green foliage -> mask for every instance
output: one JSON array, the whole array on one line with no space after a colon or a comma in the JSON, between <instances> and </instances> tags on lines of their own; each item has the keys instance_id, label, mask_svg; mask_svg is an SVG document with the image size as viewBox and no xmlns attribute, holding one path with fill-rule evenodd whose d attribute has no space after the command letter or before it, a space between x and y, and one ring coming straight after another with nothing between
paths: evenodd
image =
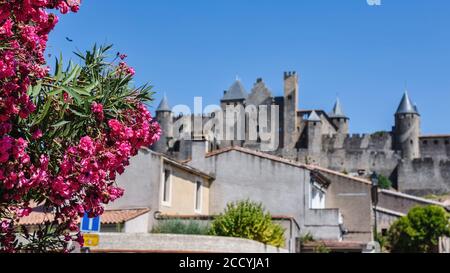
<instances>
[{"instance_id":1,"label":"green foliage","mask_svg":"<svg viewBox=\"0 0 450 273\"><path fill-rule=\"evenodd\" d=\"M441 202L445 202L445 201L450 199L450 195L448 194L440 195L430 194L423 197L423 198L435 201Z\"/></svg>"},{"instance_id":2,"label":"green foliage","mask_svg":"<svg viewBox=\"0 0 450 273\"><path fill-rule=\"evenodd\" d=\"M392 187L392 183L390 179L382 175L379 175L379 187L382 189L390 189Z\"/></svg>"},{"instance_id":3,"label":"green foliage","mask_svg":"<svg viewBox=\"0 0 450 273\"><path fill-rule=\"evenodd\" d=\"M375 237L375 241L379 243L382 251L387 251L385 250L390 249L389 240L388 236L384 236L380 233L377 233Z\"/></svg>"},{"instance_id":4,"label":"green foliage","mask_svg":"<svg viewBox=\"0 0 450 273\"><path fill-rule=\"evenodd\" d=\"M175 234L198 235L209 235L209 229L208 225L202 224L197 221L193 221L171 220L164 220L154 227L151 232L161 234Z\"/></svg>"},{"instance_id":5,"label":"green foliage","mask_svg":"<svg viewBox=\"0 0 450 273\"><path fill-rule=\"evenodd\" d=\"M281 226L273 222L270 213L266 212L262 205L262 204L252 202L248 200L228 204L226 211L213 221L211 227L211 235L243 238L253 240L277 247L284 247L285 243L284 233L285 231Z\"/></svg>"},{"instance_id":6,"label":"green foliage","mask_svg":"<svg viewBox=\"0 0 450 273\"><path fill-rule=\"evenodd\" d=\"M395 222L390 228L388 237L392 252L419 253L427 253L432 252L436 249L440 237L446 236L450 236L449 215L442 207L436 206L428 206L426 207L416 207L411 210L406 217L403 217Z\"/></svg>"},{"instance_id":7,"label":"green foliage","mask_svg":"<svg viewBox=\"0 0 450 273\"><path fill-rule=\"evenodd\" d=\"M331 253L331 249L326 246L322 241L316 248L315 246L314 253L318 253L325 254Z\"/></svg>"},{"instance_id":8,"label":"green foliage","mask_svg":"<svg viewBox=\"0 0 450 273\"><path fill-rule=\"evenodd\" d=\"M380 137L384 135L389 134L388 132L384 131L377 131L373 133L372 136L376 137Z\"/></svg>"},{"instance_id":9,"label":"green foliage","mask_svg":"<svg viewBox=\"0 0 450 273\"><path fill-rule=\"evenodd\" d=\"M315 240L312 234L308 232L308 233L300 237L300 244L302 245L310 242L314 242Z\"/></svg>"},{"instance_id":10,"label":"green foliage","mask_svg":"<svg viewBox=\"0 0 450 273\"><path fill-rule=\"evenodd\" d=\"M117 57L110 58L109 54L112 46L95 46L84 53L75 53L81 60L80 64L69 63L66 68L61 55L56 61L54 74L41 80L28 89L28 94L38 109L26 120L21 120L23 128L40 128L44 134L43 138L38 141L33 141L29 148L32 154L48 154L55 158L60 158L62 149L78 142L82 136L88 135L94 138L101 134L104 124L99 124L90 108L94 101L102 104L106 120L115 118L121 121L127 116L122 114L124 109L135 109L137 102L151 102L153 93L150 86L134 87L132 83L132 76L117 72ZM30 140L33 131L24 132ZM55 168L59 167L57 162L49 162Z\"/></svg>"}]
</instances>

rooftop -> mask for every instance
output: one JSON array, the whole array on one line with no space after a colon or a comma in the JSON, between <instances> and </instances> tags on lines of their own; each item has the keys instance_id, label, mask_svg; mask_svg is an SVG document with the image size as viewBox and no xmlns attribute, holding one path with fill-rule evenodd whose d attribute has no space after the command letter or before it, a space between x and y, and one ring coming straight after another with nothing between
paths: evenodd
<instances>
[{"instance_id":1,"label":"rooftop","mask_svg":"<svg viewBox=\"0 0 450 273\"><path fill-rule=\"evenodd\" d=\"M222 101L230 101L243 100L247 99L247 94L244 87L241 82L240 80L236 80L230 88L225 93L222 99Z\"/></svg>"},{"instance_id":2,"label":"rooftop","mask_svg":"<svg viewBox=\"0 0 450 273\"><path fill-rule=\"evenodd\" d=\"M405 91L399 106L397 110L396 114L419 114L417 110L418 108L412 102L409 96L407 91Z\"/></svg>"},{"instance_id":3,"label":"rooftop","mask_svg":"<svg viewBox=\"0 0 450 273\"><path fill-rule=\"evenodd\" d=\"M151 211L149 208L142 208L140 209L133 209L111 210L106 210L101 217L101 224L118 224L127 222ZM47 221L53 221L54 217L53 213L47 213L40 211L40 207L35 207L29 216L21 218L19 224L22 225L29 226L41 224Z\"/></svg>"},{"instance_id":4,"label":"rooftop","mask_svg":"<svg viewBox=\"0 0 450 273\"><path fill-rule=\"evenodd\" d=\"M167 111L171 111L170 106L169 108L168 100L166 96L165 94L159 105L157 109L155 110L158 112Z\"/></svg>"},{"instance_id":5,"label":"rooftop","mask_svg":"<svg viewBox=\"0 0 450 273\"><path fill-rule=\"evenodd\" d=\"M321 120L319 116L316 111L313 111L309 116L307 121L314 122L321 122Z\"/></svg>"},{"instance_id":6,"label":"rooftop","mask_svg":"<svg viewBox=\"0 0 450 273\"><path fill-rule=\"evenodd\" d=\"M329 115L332 118L346 118L346 116L344 112L340 101L339 98L337 99L332 111Z\"/></svg>"}]
</instances>

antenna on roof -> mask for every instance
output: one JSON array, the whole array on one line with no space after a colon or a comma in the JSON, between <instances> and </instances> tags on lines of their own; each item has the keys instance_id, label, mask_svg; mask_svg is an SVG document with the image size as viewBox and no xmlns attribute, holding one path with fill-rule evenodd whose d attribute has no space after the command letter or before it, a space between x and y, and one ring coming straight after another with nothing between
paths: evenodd
<instances>
[{"instance_id":1,"label":"antenna on roof","mask_svg":"<svg viewBox=\"0 0 450 273\"><path fill-rule=\"evenodd\" d=\"M236 81L240 81L239 75L237 73L236 76Z\"/></svg>"}]
</instances>

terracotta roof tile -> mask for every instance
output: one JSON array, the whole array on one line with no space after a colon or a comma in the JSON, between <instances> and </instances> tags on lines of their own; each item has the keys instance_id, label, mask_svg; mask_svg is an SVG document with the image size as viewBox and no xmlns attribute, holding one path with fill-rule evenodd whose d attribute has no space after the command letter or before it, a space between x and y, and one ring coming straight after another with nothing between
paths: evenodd
<instances>
[{"instance_id":1,"label":"terracotta roof tile","mask_svg":"<svg viewBox=\"0 0 450 273\"><path fill-rule=\"evenodd\" d=\"M143 209L137 209L115 210L106 210L101 217L101 224L116 224L123 223L129 221L150 211L147 207ZM54 218L53 214L43 212L33 211L29 216L20 219L20 225L37 225L42 223L46 221L52 221Z\"/></svg>"}]
</instances>

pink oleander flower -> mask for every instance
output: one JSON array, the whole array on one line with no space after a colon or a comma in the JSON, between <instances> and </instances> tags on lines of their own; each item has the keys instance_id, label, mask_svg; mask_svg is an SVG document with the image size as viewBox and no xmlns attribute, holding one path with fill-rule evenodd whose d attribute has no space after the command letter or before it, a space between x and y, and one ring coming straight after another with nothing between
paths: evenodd
<instances>
[{"instance_id":1,"label":"pink oleander flower","mask_svg":"<svg viewBox=\"0 0 450 273\"><path fill-rule=\"evenodd\" d=\"M27 208L23 208L18 210L18 216L20 217L24 217L29 216L32 211L32 209L28 207Z\"/></svg>"},{"instance_id":2,"label":"pink oleander flower","mask_svg":"<svg viewBox=\"0 0 450 273\"><path fill-rule=\"evenodd\" d=\"M112 119L108 121L108 124L114 134L115 134L119 133L122 129L123 126L122 125L118 120Z\"/></svg>"},{"instance_id":3,"label":"pink oleander flower","mask_svg":"<svg viewBox=\"0 0 450 273\"><path fill-rule=\"evenodd\" d=\"M0 35L4 35L7 38L11 37L13 34L12 29L13 23L11 19L7 19L4 23L3 26L0 27Z\"/></svg>"},{"instance_id":4,"label":"pink oleander flower","mask_svg":"<svg viewBox=\"0 0 450 273\"><path fill-rule=\"evenodd\" d=\"M66 2L62 1L58 3L57 8L59 8L59 9L62 14L64 14L68 13L70 8L68 4Z\"/></svg>"},{"instance_id":5,"label":"pink oleander flower","mask_svg":"<svg viewBox=\"0 0 450 273\"><path fill-rule=\"evenodd\" d=\"M81 138L80 142L79 147L81 150L89 154L92 154L94 151L94 144L92 140L89 136L84 136L86 137Z\"/></svg>"},{"instance_id":6,"label":"pink oleander flower","mask_svg":"<svg viewBox=\"0 0 450 273\"><path fill-rule=\"evenodd\" d=\"M99 121L103 121L104 119L103 105L99 103L93 102L91 106L91 110Z\"/></svg>"},{"instance_id":7,"label":"pink oleander flower","mask_svg":"<svg viewBox=\"0 0 450 273\"><path fill-rule=\"evenodd\" d=\"M36 140L40 139L43 135L42 131L39 129L38 129L34 131L32 135L32 137L35 141Z\"/></svg>"}]
</instances>

